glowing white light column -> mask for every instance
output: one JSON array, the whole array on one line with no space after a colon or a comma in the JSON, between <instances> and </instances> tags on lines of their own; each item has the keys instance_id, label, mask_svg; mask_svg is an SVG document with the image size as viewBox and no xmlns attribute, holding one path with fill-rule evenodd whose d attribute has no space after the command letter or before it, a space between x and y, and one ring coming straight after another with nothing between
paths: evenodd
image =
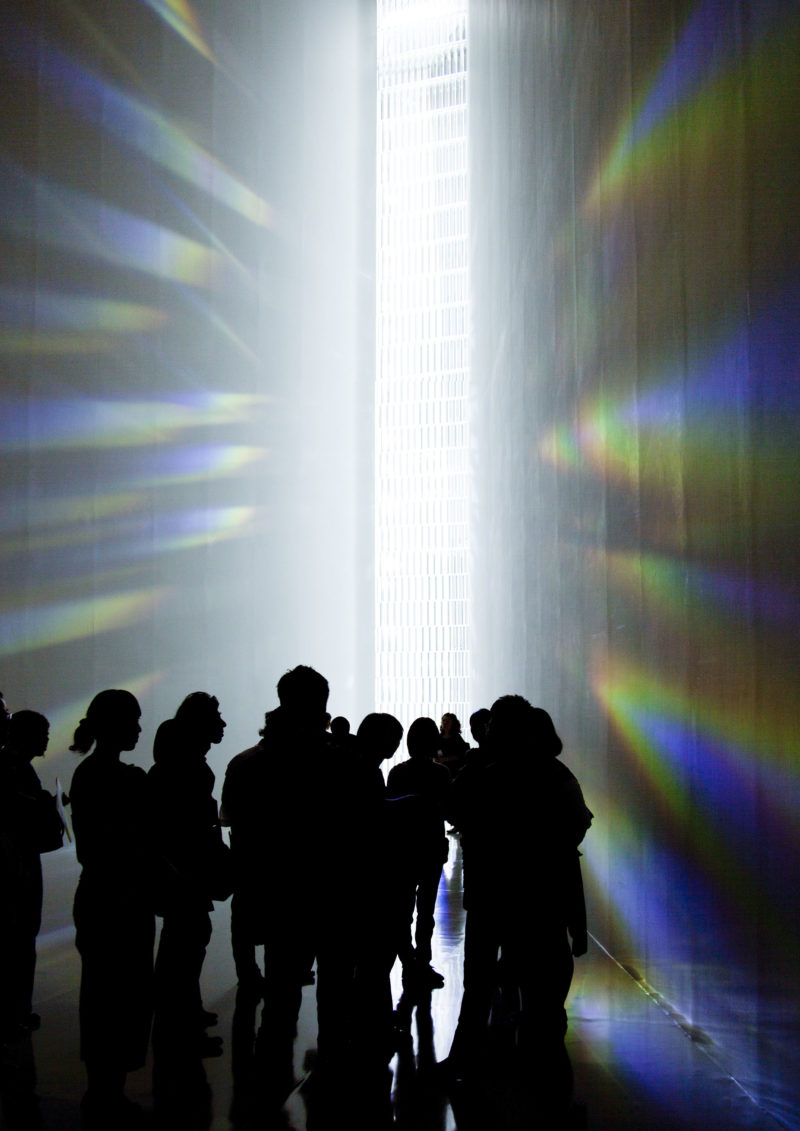
<instances>
[{"instance_id":1,"label":"glowing white light column","mask_svg":"<svg viewBox=\"0 0 800 1131\"><path fill-rule=\"evenodd\" d=\"M467 0L378 0L377 279L376 476L375 494L376 650L376 708L395 713L406 726L421 713L438 719L444 710L455 711L464 723L469 707L469 477L467 37Z\"/></svg>"}]
</instances>

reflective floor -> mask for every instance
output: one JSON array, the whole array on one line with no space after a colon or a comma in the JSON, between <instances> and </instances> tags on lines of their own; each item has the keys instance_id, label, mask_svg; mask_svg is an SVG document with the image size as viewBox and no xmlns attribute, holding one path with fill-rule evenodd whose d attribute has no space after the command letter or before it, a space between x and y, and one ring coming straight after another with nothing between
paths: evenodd
<instances>
[{"instance_id":1,"label":"reflective floor","mask_svg":"<svg viewBox=\"0 0 800 1131\"><path fill-rule=\"evenodd\" d=\"M129 1077L128 1094L143 1106L144 1122L172 1128L280 1128L290 1131L344 1126L378 1128L390 1124L420 1131L534 1128L727 1131L778 1127L716 1064L712 1053L695 1044L596 943L578 963L569 1004L568 1062L533 1065L522 1075L509 1069L511 1049L505 1049L502 1025L495 1036L495 1061L486 1074L449 1087L434 1066L447 1055L460 1003L463 924L460 858L454 841L438 900L434 965L446 978L444 987L416 1002L402 1000L398 969L393 976L396 1002L409 1027L387 1072L369 1073L356 1066L340 1079L328 1079L315 1065L315 1002L313 986L305 988L296 1037L282 1065L272 1046L266 1050L255 1041L259 1010L236 1000L236 985L229 943L227 905L218 907L204 974L204 1004L219 1013L224 1052L221 1058L204 1060L191 1077L185 1075L154 1104L151 1065ZM42 1027L27 1044L5 1053L2 1076L3 1127L68 1129L80 1127L79 1105L85 1081L78 1055L77 1007L80 967L73 941L70 907L78 872L73 851L66 849L45 858L46 899L34 1006L42 1016Z\"/></svg>"}]
</instances>

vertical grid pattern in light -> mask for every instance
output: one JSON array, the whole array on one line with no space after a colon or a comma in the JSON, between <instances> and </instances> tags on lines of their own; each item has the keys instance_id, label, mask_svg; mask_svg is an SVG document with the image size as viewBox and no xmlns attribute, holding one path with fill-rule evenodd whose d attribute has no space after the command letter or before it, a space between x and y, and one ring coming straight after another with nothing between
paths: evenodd
<instances>
[{"instance_id":1,"label":"vertical grid pattern in light","mask_svg":"<svg viewBox=\"0 0 800 1131\"><path fill-rule=\"evenodd\" d=\"M376 709L394 713L407 727L416 716L453 711L464 721L469 708L469 481L467 27L467 0L378 0L377 340L375 502L376 644Z\"/></svg>"}]
</instances>

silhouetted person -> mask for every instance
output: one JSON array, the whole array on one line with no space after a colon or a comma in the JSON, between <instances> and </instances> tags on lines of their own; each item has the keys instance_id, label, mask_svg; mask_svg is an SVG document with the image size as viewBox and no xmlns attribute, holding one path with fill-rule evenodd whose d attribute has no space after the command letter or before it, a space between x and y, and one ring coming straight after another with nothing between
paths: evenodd
<instances>
[{"instance_id":1,"label":"silhouetted person","mask_svg":"<svg viewBox=\"0 0 800 1131\"><path fill-rule=\"evenodd\" d=\"M343 716L336 716L331 720L330 731L334 753L341 752L355 756L357 748L357 738L352 734L349 720Z\"/></svg>"},{"instance_id":2,"label":"silhouetted person","mask_svg":"<svg viewBox=\"0 0 800 1131\"><path fill-rule=\"evenodd\" d=\"M264 1010L260 1040L262 1049L274 1040L283 1047L285 1032L293 1030L310 964L317 957L317 997L320 1051L327 1042L335 1046L352 982L352 959L347 942L347 916L342 914L342 890L351 882L342 862L348 859L349 830L339 800L342 791L331 765L326 705L329 691L326 678L312 668L301 665L282 675L277 687L280 706L267 716L260 743L230 762L223 790L223 808L230 827L236 866L237 893L245 893L264 944Z\"/></svg>"},{"instance_id":3,"label":"silhouetted person","mask_svg":"<svg viewBox=\"0 0 800 1131\"><path fill-rule=\"evenodd\" d=\"M12 1039L39 1026L40 1018L31 1011L36 961L36 940L41 924L42 898L42 875L40 853L57 849L62 845L63 826L54 797L43 789L32 764L33 758L44 757L49 739L49 724L46 717L34 711L22 710L5 720L5 741L0 756L0 812L2 844L1 868L4 914L0 945L2 988L0 995L0 1025L4 1039Z\"/></svg>"},{"instance_id":4,"label":"silhouetted person","mask_svg":"<svg viewBox=\"0 0 800 1131\"><path fill-rule=\"evenodd\" d=\"M141 768L120 761L120 754L135 748L141 731L139 703L129 691L106 690L96 695L75 732L72 749L88 755L74 772L70 791L77 856L82 868L74 904L77 948L81 956L80 1019L81 1055L86 1067L89 1086L82 1105L86 1121L103 1128L124 1126L133 1108L123 1096L126 1073L142 1067L146 1058L152 1014L153 955L155 920L153 908L151 836L147 776Z\"/></svg>"},{"instance_id":5,"label":"silhouetted person","mask_svg":"<svg viewBox=\"0 0 800 1131\"><path fill-rule=\"evenodd\" d=\"M157 912L164 917L155 966L155 1015L159 1049L175 1055L179 1045L185 1054L220 1055L222 1043L205 1035L205 1027L216 1023L218 1016L205 1010L201 999L200 976L210 936L215 857L220 846L217 805L213 797L214 775L205 758L212 744L220 744L226 725L220 714L218 699L204 692L193 692L182 702L173 718L162 723L155 734L154 763L148 774L157 855L159 859Z\"/></svg>"},{"instance_id":6,"label":"silhouetted person","mask_svg":"<svg viewBox=\"0 0 800 1131\"><path fill-rule=\"evenodd\" d=\"M350 825L356 840L353 878L357 895L355 917L357 931L355 1024L359 1051L364 1055L387 1061L392 1054L392 997L389 977L397 952L398 890L396 864L391 848L396 842L393 813L387 804L385 783L380 765L395 754L403 735L403 727L395 717L386 713L373 713L366 716L358 728L358 751L353 778ZM386 838L387 824L389 829L390 855L387 863L378 847Z\"/></svg>"},{"instance_id":7,"label":"silhouetted person","mask_svg":"<svg viewBox=\"0 0 800 1131\"><path fill-rule=\"evenodd\" d=\"M488 731L491 715L490 709L480 708L470 715L470 730L475 746L471 747L466 756L466 764L472 766L485 766L490 760L489 745L487 741Z\"/></svg>"},{"instance_id":8,"label":"silhouetted person","mask_svg":"<svg viewBox=\"0 0 800 1131\"><path fill-rule=\"evenodd\" d=\"M231 935L232 949L239 990L244 998L251 998L256 1001L263 995L264 979L256 961L255 948L264 942L265 927L264 922L265 906L259 876L258 861L248 849L251 836L252 820L248 820L248 809L241 809L242 791L239 784L243 769L245 784L249 775L244 765L251 759L262 760L265 754L264 739L267 733L267 725L271 712L266 712L264 728L259 731L260 742L233 757L227 765L221 796L220 821L223 826L232 826L231 811L236 819L239 834L231 827L230 839L234 870L234 887L231 905ZM263 766L255 774L266 776Z\"/></svg>"},{"instance_id":9,"label":"silhouetted person","mask_svg":"<svg viewBox=\"0 0 800 1131\"><path fill-rule=\"evenodd\" d=\"M447 711L442 717L440 727L438 762L447 768L452 780L464 766L469 748L461 733L461 725L457 715Z\"/></svg>"},{"instance_id":10,"label":"silhouetted person","mask_svg":"<svg viewBox=\"0 0 800 1131\"><path fill-rule=\"evenodd\" d=\"M586 925L577 848L592 820L576 778L556 759L562 747L549 715L519 696L504 696L493 704L489 733L493 762L477 773L466 771L453 785L452 807L459 826L464 830L464 905L467 910L464 959L464 991L459 1019L448 1064L456 1072L479 1060L484 1050L492 997L498 982L498 952L502 950L506 978L519 988L521 1008L518 1046L523 1055L560 1048L567 1025L564 1004L572 977L574 956L586 951Z\"/></svg>"},{"instance_id":11,"label":"silhouetted person","mask_svg":"<svg viewBox=\"0 0 800 1131\"><path fill-rule=\"evenodd\" d=\"M394 808L392 823L394 842L391 851L396 863L398 892L398 953L403 964L404 978L422 985L441 986L445 979L431 967L435 904L443 865L448 855L448 842L443 827L450 785L449 773L445 767L434 762L439 743L439 733L433 718L419 718L410 725L407 737L409 759L394 766L388 774L387 795L390 799L401 799ZM412 944L411 927L415 906L417 915L415 935L416 951Z\"/></svg>"}]
</instances>

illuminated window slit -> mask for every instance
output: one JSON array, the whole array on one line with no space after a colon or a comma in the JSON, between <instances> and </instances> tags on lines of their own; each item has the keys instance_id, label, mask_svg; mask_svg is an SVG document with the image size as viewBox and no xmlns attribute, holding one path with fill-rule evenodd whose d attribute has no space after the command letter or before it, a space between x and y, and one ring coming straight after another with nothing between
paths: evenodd
<instances>
[{"instance_id":1,"label":"illuminated window slit","mask_svg":"<svg viewBox=\"0 0 800 1131\"><path fill-rule=\"evenodd\" d=\"M378 0L376 457L375 461L376 707L396 714L406 726L421 713L438 719L444 710L454 710L464 722L470 705L469 472L469 322L467 9L464 0Z\"/></svg>"}]
</instances>

